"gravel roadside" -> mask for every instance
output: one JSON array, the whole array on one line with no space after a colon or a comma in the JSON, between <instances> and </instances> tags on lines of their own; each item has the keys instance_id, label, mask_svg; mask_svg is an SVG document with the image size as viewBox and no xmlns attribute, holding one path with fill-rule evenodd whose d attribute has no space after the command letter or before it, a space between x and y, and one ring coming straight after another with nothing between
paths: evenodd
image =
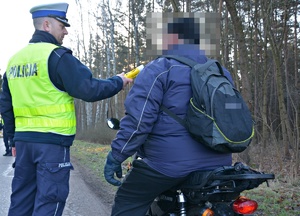
<instances>
[{"instance_id":1,"label":"gravel roadside","mask_svg":"<svg viewBox=\"0 0 300 216\"><path fill-rule=\"evenodd\" d=\"M101 180L99 176L97 176L88 168L84 166L82 166L77 158L73 157L72 158L72 163L74 167L74 169L77 169L86 183L91 189L103 202L107 207L109 209L111 209L113 202L115 192L115 188L106 184Z\"/></svg>"}]
</instances>

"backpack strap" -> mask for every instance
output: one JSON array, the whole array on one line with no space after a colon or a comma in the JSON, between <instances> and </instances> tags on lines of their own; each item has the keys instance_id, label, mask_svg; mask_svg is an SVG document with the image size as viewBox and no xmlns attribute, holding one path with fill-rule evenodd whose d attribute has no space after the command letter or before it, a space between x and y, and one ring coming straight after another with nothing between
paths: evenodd
<instances>
[{"instance_id":1,"label":"backpack strap","mask_svg":"<svg viewBox=\"0 0 300 216\"><path fill-rule=\"evenodd\" d=\"M163 55L160 57L164 57L169 59L173 59L178 61L182 63L191 67L192 68L197 65L206 69L210 67L215 62L219 69L221 74L223 75L224 73L221 66L217 60L212 59L208 59L207 63L201 64L189 58L183 56L173 55ZM162 104L160 107L160 109L166 113L174 119L179 123L186 128L187 128L185 121L181 118L179 117Z\"/></svg>"},{"instance_id":2,"label":"backpack strap","mask_svg":"<svg viewBox=\"0 0 300 216\"><path fill-rule=\"evenodd\" d=\"M169 58L170 59L174 59L178 61L191 67L191 68L198 64L199 64L199 63L193 60L183 56L171 55L162 55L161 57Z\"/></svg>"},{"instance_id":3,"label":"backpack strap","mask_svg":"<svg viewBox=\"0 0 300 216\"><path fill-rule=\"evenodd\" d=\"M193 60L186 57L174 55L162 55L161 57L169 58L170 59L174 59L182 63L191 67L192 68L199 63ZM184 120L179 117L171 111L165 106L162 104L160 107L160 109L166 113L174 119L184 127L186 128L186 124Z\"/></svg>"},{"instance_id":4,"label":"backpack strap","mask_svg":"<svg viewBox=\"0 0 300 216\"><path fill-rule=\"evenodd\" d=\"M186 124L184 120L179 117L171 111L165 106L162 104L160 107L161 110L165 112L179 123L186 128Z\"/></svg>"},{"instance_id":5,"label":"backpack strap","mask_svg":"<svg viewBox=\"0 0 300 216\"><path fill-rule=\"evenodd\" d=\"M222 67L218 61L214 59L207 59L207 62L203 64L201 64L189 58L183 56L171 55L162 55L161 57L169 58L170 59L174 59L178 61L191 67L192 68L197 65L200 64L199 66L205 68L205 69L209 68L214 62L217 65L221 74L224 75L224 73Z\"/></svg>"}]
</instances>

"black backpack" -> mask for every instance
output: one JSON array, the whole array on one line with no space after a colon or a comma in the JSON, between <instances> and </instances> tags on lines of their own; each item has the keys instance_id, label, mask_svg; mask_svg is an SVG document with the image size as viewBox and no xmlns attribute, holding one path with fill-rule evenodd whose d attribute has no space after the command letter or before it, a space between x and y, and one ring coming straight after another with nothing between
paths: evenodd
<instances>
[{"instance_id":1,"label":"black backpack","mask_svg":"<svg viewBox=\"0 0 300 216\"><path fill-rule=\"evenodd\" d=\"M178 61L191 67L191 75L192 97L190 101L186 116L183 120L162 104L161 109L176 120L186 128L194 139L217 151L227 153L236 153L244 151L249 145L254 135L254 122L250 110L239 92L226 77L220 64L217 60L209 59L206 63L202 64L181 56L166 55L162 57L178 60Z\"/></svg>"}]
</instances>

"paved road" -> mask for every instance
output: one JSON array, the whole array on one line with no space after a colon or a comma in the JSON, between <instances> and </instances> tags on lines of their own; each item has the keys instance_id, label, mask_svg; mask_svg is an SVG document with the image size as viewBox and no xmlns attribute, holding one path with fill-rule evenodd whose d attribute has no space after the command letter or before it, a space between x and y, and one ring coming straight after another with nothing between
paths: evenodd
<instances>
[{"instance_id":1,"label":"paved road","mask_svg":"<svg viewBox=\"0 0 300 216\"><path fill-rule=\"evenodd\" d=\"M64 212L62 216L106 216L110 215L110 207L103 203L101 199L88 187L84 181L80 172L76 168L76 164L73 164L75 169L71 171L70 186L70 192ZM7 157L1 156L5 153L2 137L0 137L0 194L0 216L7 216L7 214L10 202L11 185L12 177L13 179L14 170L11 166L15 158L11 157Z\"/></svg>"}]
</instances>

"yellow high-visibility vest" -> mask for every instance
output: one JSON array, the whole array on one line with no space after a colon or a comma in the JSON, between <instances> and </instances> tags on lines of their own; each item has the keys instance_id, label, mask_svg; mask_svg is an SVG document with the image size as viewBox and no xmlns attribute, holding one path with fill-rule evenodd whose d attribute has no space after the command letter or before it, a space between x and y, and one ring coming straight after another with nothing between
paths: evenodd
<instances>
[{"instance_id":1,"label":"yellow high-visibility vest","mask_svg":"<svg viewBox=\"0 0 300 216\"><path fill-rule=\"evenodd\" d=\"M76 120L74 100L68 93L61 91L54 86L49 77L48 70L48 60L51 53L58 46L48 43L36 43L34 44L30 44L14 55L9 61L6 72L8 83L12 98L12 102L15 119L15 131L18 132L28 131L35 132L49 132L64 135L74 135L76 132Z\"/></svg>"}]
</instances>

